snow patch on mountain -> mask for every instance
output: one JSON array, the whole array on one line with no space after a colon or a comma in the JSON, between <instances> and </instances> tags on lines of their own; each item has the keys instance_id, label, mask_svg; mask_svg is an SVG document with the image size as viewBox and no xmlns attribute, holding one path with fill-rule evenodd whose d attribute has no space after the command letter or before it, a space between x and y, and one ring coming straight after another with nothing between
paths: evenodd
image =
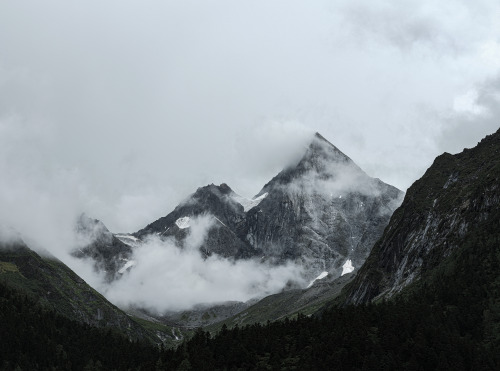
<instances>
[{"instance_id":1,"label":"snow patch on mountain","mask_svg":"<svg viewBox=\"0 0 500 371\"><path fill-rule=\"evenodd\" d=\"M121 274L125 273L128 269L132 267L136 264L135 261L131 260L128 260L125 265L117 272L120 274Z\"/></svg>"},{"instance_id":2,"label":"snow patch on mountain","mask_svg":"<svg viewBox=\"0 0 500 371\"><path fill-rule=\"evenodd\" d=\"M175 224L181 229L185 229L190 227L190 217L181 217L175 221Z\"/></svg>"},{"instance_id":3,"label":"snow patch on mountain","mask_svg":"<svg viewBox=\"0 0 500 371\"><path fill-rule=\"evenodd\" d=\"M141 241L140 239L130 234L123 233L119 233L114 235L116 238L125 244L132 247L136 247L140 245Z\"/></svg>"},{"instance_id":4,"label":"snow patch on mountain","mask_svg":"<svg viewBox=\"0 0 500 371\"><path fill-rule=\"evenodd\" d=\"M116 237L121 240L131 240L135 242L138 242L139 240L138 238L132 235L128 234L115 234L115 238Z\"/></svg>"},{"instance_id":5,"label":"snow patch on mountain","mask_svg":"<svg viewBox=\"0 0 500 371\"><path fill-rule=\"evenodd\" d=\"M310 282L310 284L306 287L309 288L312 286L315 281L320 280L328 276L328 272L325 271L320 274L320 275Z\"/></svg>"},{"instance_id":6,"label":"snow patch on mountain","mask_svg":"<svg viewBox=\"0 0 500 371\"><path fill-rule=\"evenodd\" d=\"M231 197L237 202L240 203L243 207L245 212L249 211L249 210L258 205L263 199L267 197L268 193L267 192L258 197L253 199L249 199L235 194Z\"/></svg>"},{"instance_id":7,"label":"snow patch on mountain","mask_svg":"<svg viewBox=\"0 0 500 371\"><path fill-rule=\"evenodd\" d=\"M346 275L344 274L351 273L355 269L353 265L352 266L352 262L349 258L344 264L342 267L343 269L341 276Z\"/></svg>"},{"instance_id":8,"label":"snow patch on mountain","mask_svg":"<svg viewBox=\"0 0 500 371\"><path fill-rule=\"evenodd\" d=\"M215 217L214 217L217 221L225 227L227 228L227 225L222 222L219 218Z\"/></svg>"}]
</instances>

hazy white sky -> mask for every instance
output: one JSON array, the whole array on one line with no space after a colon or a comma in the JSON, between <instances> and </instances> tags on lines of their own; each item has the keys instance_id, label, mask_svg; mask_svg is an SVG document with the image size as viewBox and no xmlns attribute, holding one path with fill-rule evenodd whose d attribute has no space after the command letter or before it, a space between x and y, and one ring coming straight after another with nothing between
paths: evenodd
<instances>
[{"instance_id":1,"label":"hazy white sky","mask_svg":"<svg viewBox=\"0 0 500 371\"><path fill-rule=\"evenodd\" d=\"M500 126L500 3L496 0L331 1L229 1L32 1L2 1L0 12L0 222L25 230L34 238L43 235L45 244L55 241L53 230L64 227L80 211L102 220L113 232L133 232L168 212L183 198L203 184L225 182L245 196L252 196L293 157L302 150L310 133L318 131L371 175L406 190L444 150L453 153L472 146Z\"/></svg>"}]
</instances>

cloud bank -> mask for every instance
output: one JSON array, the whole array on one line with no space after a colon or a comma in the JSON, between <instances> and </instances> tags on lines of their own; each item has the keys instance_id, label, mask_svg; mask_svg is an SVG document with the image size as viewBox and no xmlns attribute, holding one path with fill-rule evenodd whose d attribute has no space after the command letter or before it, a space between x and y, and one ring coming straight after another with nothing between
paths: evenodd
<instances>
[{"instance_id":1,"label":"cloud bank","mask_svg":"<svg viewBox=\"0 0 500 371\"><path fill-rule=\"evenodd\" d=\"M124 273L120 279L109 284L103 282L103 278L93 272L87 271L88 276L84 277L103 293L110 301L124 308L132 306L152 310L158 313L189 309L199 304L215 304L230 301L244 301L278 292L288 284L305 285L302 267L291 263L280 266L274 266L263 264L257 260L245 260L233 261L213 254L205 260L199 250L206 237L208 231L213 225L215 219L208 215L190 218L189 234L182 248L177 247L173 239L167 240L152 237L134 251L132 269Z\"/></svg>"}]
</instances>

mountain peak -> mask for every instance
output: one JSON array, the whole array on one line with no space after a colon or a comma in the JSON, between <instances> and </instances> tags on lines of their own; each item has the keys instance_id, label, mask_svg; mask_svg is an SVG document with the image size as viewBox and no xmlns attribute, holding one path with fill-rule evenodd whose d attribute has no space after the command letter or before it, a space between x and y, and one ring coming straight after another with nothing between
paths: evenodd
<instances>
[{"instance_id":1,"label":"mountain peak","mask_svg":"<svg viewBox=\"0 0 500 371\"><path fill-rule=\"evenodd\" d=\"M200 186L192 196L196 198L205 197L209 194L213 194L217 196L217 197L221 197L226 195L230 195L234 193L234 191L225 183L218 185L212 183L208 185L201 187Z\"/></svg>"},{"instance_id":2,"label":"mountain peak","mask_svg":"<svg viewBox=\"0 0 500 371\"><path fill-rule=\"evenodd\" d=\"M347 163L349 162L354 164L352 160L334 145L317 132L316 132L306 152L299 163L299 164L304 161L309 161L313 158L320 158L324 160L338 162L343 162Z\"/></svg>"},{"instance_id":3,"label":"mountain peak","mask_svg":"<svg viewBox=\"0 0 500 371\"><path fill-rule=\"evenodd\" d=\"M219 185L219 189L222 194L229 194L233 193L233 190L225 183L223 183Z\"/></svg>"},{"instance_id":4,"label":"mountain peak","mask_svg":"<svg viewBox=\"0 0 500 371\"><path fill-rule=\"evenodd\" d=\"M84 213L81 213L76 222L75 229L79 234L85 234L94 236L104 234L110 235L111 233L107 228L100 220L91 218Z\"/></svg>"},{"instance_id":5,"label":"mountain peak","mask_svg":"<svg viewBox=\"0 0 500 371\"><path fill-rule=\"evenodd\" d=\"M330 144L332 144L318 132L317 131L314 135L314 139L316 139L321 140Z\"/></svg>"},{"instance_id":6,"label":"mountain peak","mask_svg":"<svg viewBox=\"0 0 500 371\"><path fill-rule=\"evenodd\" d=\"M323 137L320 133L316 132L305 152L297 164L289 167L283 170L269 182L265 186L256 196L257 197L262 195L275 185L280 185L289 184L292 180L301 178L305 176L309 176L313 173L324 179L330 179L335 177L342 172L345 167L349 167L349 174L355 174L366 176L362 169L357 166L352 160L335 146Z\"/></svg>"}]
</instances>

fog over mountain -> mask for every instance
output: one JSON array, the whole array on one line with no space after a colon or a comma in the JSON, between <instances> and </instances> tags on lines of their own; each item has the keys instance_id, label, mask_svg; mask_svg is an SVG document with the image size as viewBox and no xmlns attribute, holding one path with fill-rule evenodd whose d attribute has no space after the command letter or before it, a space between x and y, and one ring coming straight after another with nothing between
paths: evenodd
<instances>
[{"instance_id":1,"label":"fog over mountain","mask_svg":"<svg viewBox=\"0 0 500 371\"><path fill-rule=\"evenodd\" d=\"M347 156L317 132L297 162L287 167L269 181L254 198L248 199L236 194L227 184L202 186L184 200L171 212L132 234L112 234L101 221L81 215L76 224L78 245L71 254L94 268L92 273L82 270L88 280L112 301L125 308L141 308L160 315L166 311L191 309L195 305L212 305L232 301L244 302L292 288L310 287L312 280L328 276L334 279L361 267L373 245L381 235L392 213L402 200L403 192L377 179L370 177Z\"/></svg>"},{"instance_id":2,"label":"fog over mountain","mask_svg":"<svg viewBox=\"0 0 500 371\"><path fill-rule=\"evenodd\" d=\"M444 151L454 153L476 144L479 139L497 128L500 90L500 3L490 0L475 2L448 0L441 1L371 2L366 0L304 3L296 0L240 2L151 1L146 4L129 1L88 1L76 4L58 0L1 3L0 14L0 223L20 232L30 246L42 248L69 262L68 253L78 244L74 234L74 222L82 212L103 221L112 232L133 232L177 206L191 191L204 184L228 183L239 194L248 198L256 194L264 183L299 157L315 131L319 131L370 175L404 190Z\"/></svg>"},{"instance_id":3,"label":"fog over mountain","mask_svg":"<svg viewBox=\"0 0 500 371\"><path fill-rule=\"evenodd\" d=\"M261 263L259 259L237 261L214 254L206 259L198 250L213 218L202 217L191 220L190 235L182 250L177 247L173 240L161 241L153 236L134 253L134 267L121 278L108 285L101 282L97 285L109 300L116 304L124 307L133 306L148 309L158 313L168 310L182 310L191 308L197 304L213 304L234 301L244 302L250 299L263 297L280 291L289 283L304 286L305 282L301 275L303 268L299 265L291 262L278 266Z\"/></svg>"},{"instance_id":4,"label":"fog over mountain","mask_svg":"<svg viewBox=\"0 0 500 371\"><path fill-rule=\"evenodd\" d=\"M79 213L82 209L105 222L113 232L136 230L185 198L186 191L203 184L226 182L247 198L259 191L261 185L280 170L296 147L290 141L299 142L308 134L318 130L370 174L404 190L423 173L435 156L446 150L453 153L474 145L482 137L496 128L491 119L498 110L500 34L497 18L500 5L495 1L409 1L404 2L322 1L306 4L299 1L255 1L242 4L224 0L207 3L192 1L149 1L148 6L130 1L87 1L81 4L53 1L5 2L0 5L0 169L3 178L0 194L5 221L15 208L24 221L38 209L47 223L49 209L62 205L54 218L65 219L67 213ZM49 228L40 224L36 233Z\"/></svg>"}]
</instances>

